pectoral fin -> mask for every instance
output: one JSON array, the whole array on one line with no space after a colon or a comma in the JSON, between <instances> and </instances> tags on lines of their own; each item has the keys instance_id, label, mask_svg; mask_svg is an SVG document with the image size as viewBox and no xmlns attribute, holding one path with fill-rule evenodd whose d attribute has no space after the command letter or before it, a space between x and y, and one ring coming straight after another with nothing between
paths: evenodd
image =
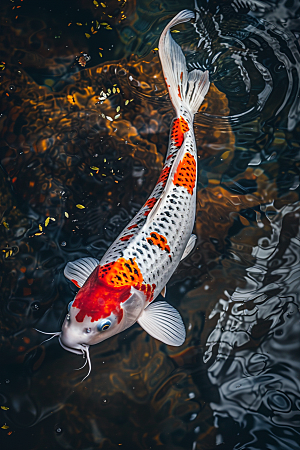
<instances>
[{"instance_id":1,"label":"pectoral fin","mask_svg":"<svg viewBox=\"0 0 300 450\"><path fill-rule=\"evenodd\" d=\"M166 293L166 287L165 285L161 292L161 294L165 299Z\"/></svg>"},{"instance_id":2,"label":"pectoral fin","mask_svg":"<svg viewBox=\"0 0 300 450\"><path fill-rule=\"evenodd\" d=\"M64 270L64 275L78 287L81 288L87 279L99 263L99 260L91 257L87 257L85 258L81 258L76 260L72 262L68 262Z\"/></svg>"},{"instance_id":3,"label":"pectoral fin","mask_svg":"<svg viewBox=\"0 0 300 450\"><path fill-rule=\"evenodd\" d=\"M168 345L179 346L184 343L186 335L185 328L181 316L177 310L165 301L157 301L159 302L152 303L144 310L137 321L144 330L154 338Z\"/></svg>"},{"instance_id":4,"label":"pectoral fin","mask_svg":"<svg viewBox=\"0 0 300 450\"><path fill-rule=\"evenodd\" d=\"M194 247L197 239L196 235L192 234L189 240L182 256L181 259L182 260L188 256L190 254Z\"/></svg>"}]
</instances>

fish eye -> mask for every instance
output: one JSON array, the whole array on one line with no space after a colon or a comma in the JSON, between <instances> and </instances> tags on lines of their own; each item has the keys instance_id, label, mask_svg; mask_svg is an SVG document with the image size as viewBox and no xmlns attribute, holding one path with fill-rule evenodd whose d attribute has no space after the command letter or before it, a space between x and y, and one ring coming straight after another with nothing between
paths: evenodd
<instances>
[{"instance_id":1,"label":"fish eye","mask_svg":"<svg viewBox=\"0 0 300 450\"><path fill-rule=\"evenodd\" d=\"M103 332L101 331L106 331L111 326L111 322L110 320L106 320L97 325L97 327L98 331Z\"/></svg>"},{"instance_id":2,"label":"fish eye","mask_svg":"<svg viewBox=\"0 0 300 450\"><path fill-rule=\"evenodd\" d=\"M75 300L73 300L69 302L68 307L67 308L69 312L70 310L72 305L74 301Z\"/></svg>"},{"instance_id":3,"label":"fish eye","mask_svg":"<svg viewBox=\"0 0 300 450\"><path fill-rule=\"evenodd\" d=\"M86 328L85 331L87 334L91 332L91 328Z\"/></svg>"}]
</instances>

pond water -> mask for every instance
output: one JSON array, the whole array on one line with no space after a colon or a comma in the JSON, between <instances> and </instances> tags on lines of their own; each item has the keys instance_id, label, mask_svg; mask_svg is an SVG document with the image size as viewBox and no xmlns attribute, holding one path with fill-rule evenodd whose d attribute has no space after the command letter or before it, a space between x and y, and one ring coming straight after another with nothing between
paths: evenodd
<instances>
[{"instance_id":1,"label":"pond water","mask_svg":"<svg viewBox=\"0 0 300 450\"><path fill-rule=\"evenodd\" d=\"M0 441L2 450L110 449L182 449L295 450L300 448L300 223L299 179L300 157L300 68L299 29L300 1L288 0L206 0L198 0L196 22L178 26L172 36L182 46L190 70L196 67L210 70L211 88L194 122L199 157L196 228L197 244L192 253L181 263L168 284L166 300L180 311L188 333L183 347L169 347L150 337L137 325L91 349L92 373L83 383L87 368L77 371L83 359L62 349L56 338L42 344L44 338L35 328L49 332L59 331L69 303L78 290L62 275L66 263L88 255L99 259L147 199L160 174L168 144L170 124L174 114L165 85L157 50L159 36L167 22L184 8L194 9L194 1L164 0L72 0L41 2L34 0L2 0L0 8L0 90L0 159L1 341L0 388Z\"/></svg>"}]
</instances>

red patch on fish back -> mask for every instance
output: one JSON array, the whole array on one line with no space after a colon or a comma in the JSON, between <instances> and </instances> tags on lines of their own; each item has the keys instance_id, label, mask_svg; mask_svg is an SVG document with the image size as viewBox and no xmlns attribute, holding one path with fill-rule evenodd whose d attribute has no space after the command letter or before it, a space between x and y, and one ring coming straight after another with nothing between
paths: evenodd
<instances>
[{"instance_id":1,"label":"red patch on fish back","mask_svg":"<svg viewBox=\"0 0 300 450\"><path fill-rule=\"evenodd\" d=\"M138 225L136 224L134 224L130 226L126 229L130 230L138 227Z\"/></svg>"},{"instance_id":2,"label":"red patch on fish back","mask_svg":"<svg viewBox=\"0 0 300 450\"><path fill-rule=\"evenodd\" d=\"M148 207L149 209L146 211L145 211L144 215L147 216L150 212L151 210L154 206L157 201L158 200L154 197L150 198L149 198L145 204L144 207Z\"/></svg>"},{"instance_id":3,"label":"red patch on fish back","mask_svg":"<svg viewBox=\"0 0 300 450\"><path fill-rule=\"evenodd\" d=\"M122 241L127 241L133 236L135 235L131 234L130 235L124 236L119 239Z\"/></svg>"},{"instance_id":4,"label":"red patch on fish back","mask_svg":"<svg viewBox=\"0 0 300 450\"><path fill-rule=\"evenodd\" d=\"M181 115L180 118L178 118L174 120L172 129L171 138L173 140L176 147L181 147L182 144L184 139L184 135L189 129L189 127L187 122Z\"/></svg>"},{"instance_id":5,"label":"red patch on fish back","mask_svg":"<svg viewBox=\"0 0 300 450\"><path fill-rule=\"evenodd\" d=\"M157 182L157 184L160 183L162 183L164 187L166 183L168 178L171 167L164 167L164 169L163 169Z\"/></svg>"},{"instance_id":6,"label":"red patch on fish back","mask_svg":"<svg viewBox=\"0 0 300 450\"><path fill-rule=\"evenodd\" d=\"M178 84L178 95L180 99L182 99L181 94L180 87Z\"/></svg>"},{"instance_id":7,"label":"red patch on fish back","mask_svg":"<svg viewBox=\"0 0 300 450\"><path fill-rule=\"evenodd\" d=\"M182 186L187 189L187 190L192 196L196 180L196 162L194 157L190 153L186 153L183 158L180 162L177 169L176 174L175 172L173 183L177 186Z\"/></svg>"},{"instance_id":8,"label":"red patch on fish back","mask_svg":"<svg viewBox=\"0 0 300 450\"><path fill-rule=\"evenodd\" d=\"M128 260L120 257L117 261L96 267L91 275L78 293L72 306L80 310L76 316L77 322L83 322L85 316L91 317L91 322L96 321L102 318L109 316L112 312L117 315L119 322L122 318L123 312L120 304L124 302L131 296L131 286L145 293L147 301L151 301L151 294L153 299L155 284L150 285L143 283L143 277L135 260L131 258Z\"/></svg>"},{"instance_id":9,"label":"red patch on fish back","mask_svg":"<svg viewBox=\"0 0 300 450\"><path fill-rule=\"evenodd\" d=\"M170 252L170 248L167 241L166 237L155 232L151 232L150 235L152 237L148 237L147 240L151 245L155 245L159 247L162 250L164 250L169 253Z\"/></svg>"}]
</instances>

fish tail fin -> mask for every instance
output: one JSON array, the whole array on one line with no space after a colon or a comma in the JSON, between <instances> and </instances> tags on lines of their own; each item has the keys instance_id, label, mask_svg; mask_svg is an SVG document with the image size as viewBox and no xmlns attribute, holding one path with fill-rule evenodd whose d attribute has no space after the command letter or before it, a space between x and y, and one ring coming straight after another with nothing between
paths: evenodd
<instances>
[{"instance_id":1,"label":"fish tail fin","mask_svg":"<svg viewBox=\"0 0 300 450\"><path fill-rule=\"evenodd\" d=\"M196 69L188 73L186 66L186 62L185 57L179 45L174 40L171 35L170 30L173 26L183 23L195 18L194 12L187 10L183 10L174 17L168 24L162 32L159 42L159 54L170 98L178 116L182 106L193 114L192 115L196 114L200 107L208 90L210 85L208 71L203 71Z\"/></svg>"}]
</instances>

